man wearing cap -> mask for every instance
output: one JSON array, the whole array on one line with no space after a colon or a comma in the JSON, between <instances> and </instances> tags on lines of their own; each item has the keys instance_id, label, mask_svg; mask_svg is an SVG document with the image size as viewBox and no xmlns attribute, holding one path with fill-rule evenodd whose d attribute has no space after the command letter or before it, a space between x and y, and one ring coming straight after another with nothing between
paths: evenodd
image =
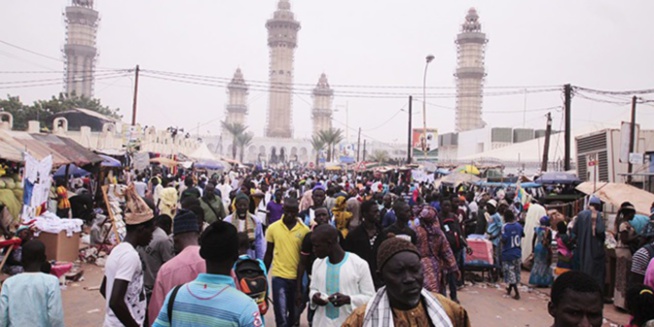
<instances>
[{"instance_id":1,"label":"man wearing cap","mask_svg":"<svg viewBox=\"0 0 654 327\"><path fill-rule=\"evenodd\" d=\"M205 229L200 238L200 256L205 259L206 267L206 273L201 273L194 280L175 288L168 294L154 323L154 327L173 326L264 326L258 307L250 297L235 288L234 280L231 275L232 267L239 256L238 251L239 243L236 228L231 224L220 221L216 221Z\"/></svg>"},{"instance_id":2,"label":"man wearing cap","mask_svg":"<svg viewBox=\"0 0 654 327\"><path fill-rule=\"evenodd\" d=\"M347 327L406 326L439 326L468 327L471 323L464 308L440 294L432 293L423 288L423 269L417 248L411 243L403 239L393 237L384 241L380 246L377 255L378 271L376 272L381 278L386 286L379 289L375 295L366 305L358 307L345 322L342 326Z\"/></svg>"},{"instance_id":3,"label":"man wearing cap","mask_svg":"<svg viewBox=\"0 0 654 327\"><path fill-rule=\"evenodd\" d=\"M266 245L264 236L262 223L259 219L249 211L251 198L243 193L239 193L235 199L235 203L236 211L231 215L226 217L224 221L233 225L237 230L239 232L247 233L250 243L250 249L247 254L252 258L259 259L263 259L266 249Z\"/></svg>"},{"instance_id":4,"label":"man wearing cap","mask_svg":"<svg viewBox=\"0 0 654 327\"><path fill-rule=\"evenodd\" d=\"M162 266L157 275L148 309L148 315L149 321L154 322L163 304L166 294L177 285L183 284L192 281L201 273L206 273L206 268L205 261L200 255L200 248L198 241L200 230L200 225L197 217L192 211L181 209L173 221L173 238L175 251L177 255Z\"/></svg>"},{"instance_id":5,"label":"man wearing cap","mask_svg":"<svg viewBox=\"0 0 654 327\"><path fill-rule=\"evenodd\" d=\"M127 207L132 211L125 214L126 235L122 242L113 248L106 261L104 277L100 288L100 292L106 300L104 326L140 326L144 324L145 320L147 305L144 287L144 273L139 255L135 248L139 246L146 246L150 243L155 226L153 216L153 212L143 200L135 194L134 188L130 187L125 192L128 199ZM133 195L129 196L130 191Z\"/></svg>"}]
</instances>

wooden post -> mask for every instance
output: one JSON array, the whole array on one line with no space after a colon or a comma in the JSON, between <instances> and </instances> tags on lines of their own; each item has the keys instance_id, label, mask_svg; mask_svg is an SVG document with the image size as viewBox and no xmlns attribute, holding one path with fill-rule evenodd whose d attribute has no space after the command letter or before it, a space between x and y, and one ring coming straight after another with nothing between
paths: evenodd
<instances>
[{"instance_id":1,"label":"wooden post","mask_svg":"<svg viewBox=\"0 0 654 327\"><path fill-rule=\"evenodd\" d=\"M109 204L107 193L108 187L106 184L101 187L102 191L103 197L107 210L110 219L112 224L112 229L115 235L116 239L116 245L120 243L121 242L119 234L117 229L115 217L114 218L113 212Z\"/></svg>"}]
</instances>

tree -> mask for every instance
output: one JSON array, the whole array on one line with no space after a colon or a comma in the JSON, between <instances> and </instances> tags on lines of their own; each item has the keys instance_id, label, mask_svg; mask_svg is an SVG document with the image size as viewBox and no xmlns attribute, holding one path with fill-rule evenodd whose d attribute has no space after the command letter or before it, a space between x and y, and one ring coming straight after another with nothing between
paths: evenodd
<instances>
[{"instance_id":1,"label":"tree","mask_svg":"<svg viewBox=\"0 0 654 327\"><path fill-rule=\"evenodd\" d=\"M69 94L60 93L58 96L53 96L48 100L37 100L31 106L25 105L21 102L19 97L13 97L8 95L6 100L0 100L0 108L12 114L14 118L14 128L18 130L23 130L27 129L28 121L33 120L39 121L42 126L46 126L52 119L52 115L75 108L81 108L93 111L106 116L119 119L123 117L119 113L119 109L112 109L101 104L100 100Z\"/></svg>"},{"instance_id":2,"label":"tree","mask_svg":"<svg viewBox=\"0 0 654 327\"><path fill-rule=\"evenodd\" d=\"M332 155L334 150L334 146L344 140L343 131L340 129L329 128L331 129L319 131L318 135L327 146L327 161L330 162L332 161Z\"/></svg>"},{"instance_id":3,"label":"tree","mask_svg":"<svg viewBox=\"0 0 654 327\"><path fill-rule=\"evenodd\" d=\"M324 148L326 144L322 138L317 134L312 136L311 143L313 149L316 153L315 162L315 166L318 167L319 162L320 150L321 152Z\"/></svg>"},{"instance_id":4,"label":"tree","mask_svg":"<svg viewBox=\"0 0 654 327\"><path fill-rule=\"evenodd\" d=\"M224 121L222 123L223 128L232 136L232 159L234 160L236 159L237 151L237 141L238 137L246 131L247 127L242 124L238 123L228 123Z\"/></svg>"},{"instance_id":5,"label":"tree","mask_svg":"<svg viewBox=\"0 0 654 327\"><path fill-rule=\"evenodd\" d=\"M382 163L386 163L390 161L389 153L386 151L375 150L369 157L370 161Z\"/></svg>"},{"instance_id":6,"label":"tree","mask_svg":"<svg viewBox=\"0 0 654 327\"><path fill-rule=\"evenodd\" d=\"M254 136L253 134L248 132L244 132L237 136L236 140L240 149L240 162L243 163L244 161L244 156L245 148L252 144L252 141Z\"/></svg>"}]
</instances>

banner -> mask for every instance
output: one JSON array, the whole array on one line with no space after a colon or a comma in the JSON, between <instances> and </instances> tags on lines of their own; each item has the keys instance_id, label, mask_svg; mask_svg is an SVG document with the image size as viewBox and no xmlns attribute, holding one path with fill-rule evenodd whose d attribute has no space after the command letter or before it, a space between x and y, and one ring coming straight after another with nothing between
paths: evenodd
<instances>
[{"instance_id":1,"label":"banner","mask_svg":"<svg viewBox=\"0 0 654 327\"><path fill-rule=\"evenodd\" d=\"M431 152L432 151L438 148L438 130L434 128L427 128L426 131L427 146ZM422 149L421 143L423 138L423 134L424 130L421 128L414 128L412 132L412 147L418 149Z\"/></svg>"}]
</instances>

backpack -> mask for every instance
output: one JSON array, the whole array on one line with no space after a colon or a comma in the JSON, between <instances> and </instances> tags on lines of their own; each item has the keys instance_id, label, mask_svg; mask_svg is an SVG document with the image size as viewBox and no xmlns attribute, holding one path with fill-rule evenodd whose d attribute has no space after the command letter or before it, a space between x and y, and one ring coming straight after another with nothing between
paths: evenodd
<instances>
[{"instance_id":1,"label":"backpack","mask_svg":"<svg viewBox=\"0 0 654 327\"><path fill-rule=\"evenodd\" d=\"M266 270L263 264L260 260L256 260L246 256L242 256L235 262L232 273L235 280L236 288L253 299L258 306L261 315L265 315L269 309L268 296L268 289L269 289Z\"/></svg>"},{"instance_id":2,"label":"backpack","mask_svg":"<svg viewBox=\"0 0 654 327\"><path fill-rule=\"evenodd\" d=\"M456 252L462 249L464 245L461 241L461 235L462 237L461 229L457 221L454 220L457 218L449 217L444 219L441 223L443 231L448 241L453 252Z\"/></svg>"}]
</instances>

